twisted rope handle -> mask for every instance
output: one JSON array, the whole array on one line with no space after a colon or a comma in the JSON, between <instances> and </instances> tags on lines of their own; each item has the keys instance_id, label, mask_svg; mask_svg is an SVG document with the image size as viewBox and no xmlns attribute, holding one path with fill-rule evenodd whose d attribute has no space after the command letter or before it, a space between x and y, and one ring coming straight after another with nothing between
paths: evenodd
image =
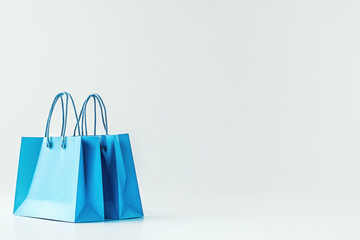
<instances>
[{"instance_id":1,"label":"twisted rope handle","mask_svg":"<svg viewBox=\"0 0 360 240\"><path fill-rule=\"evenodd\" d=\"M71 95L67 92L63 92L56 95L51 106L48 117L45 132L45 136L47 140L46 146L50 148L52 147L52 143L49 134L51 117L54 109L59 98L61 99L62 107L62 127L61 134L62 140L61 147L64 148L66 147L65 138L66 127L67 123L68 107L68 101L69 97L72 103L76 119L77 124L78 126L79 118L76 109L74 101ZM65 106L65 110L64 107L63 98L64 94L66 97ZM78 133L80 136L80 129L78 129ZM73 135L75 136L75 131Z\"/></svg>"},{"instance_id":2,"label":"twisted rope handle","mask_svg":"<svg viewBox=\"0 0 360 240\"><path fill-rule=\"evenodd\" d=\"M104 128L107 136L108 134L107 111L105 105L102 99L99 94L93 93L95 94L90 94L84 102L81 111L79 115L79 121L77 125L75 126L74 133L74 135L77 129L79 130L80 128L79 122L80 122L81 119L81 135L84 135L84 125L85 127L85 135L88 135L87 130L87 124L86 113L87 105L90 99L93 98L94 100L94 135L96 135L96 102L98 102L100 107L102 120Z\"/></svg>"}]
</instances>

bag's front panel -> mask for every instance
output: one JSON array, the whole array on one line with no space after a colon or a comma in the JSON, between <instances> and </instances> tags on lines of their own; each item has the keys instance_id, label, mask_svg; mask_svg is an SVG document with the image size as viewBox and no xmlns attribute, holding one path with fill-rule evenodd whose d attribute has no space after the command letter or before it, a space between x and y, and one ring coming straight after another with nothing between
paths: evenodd
<instances>
[{"instance_id":1,"label":"bag's front panel","mask_svg":"<svg viewBox=\"0 0 360 240\"><path fill-rule=\"evenodd\" d=\"M46 140L44 137L38 160L29 192L25 200L17 210L18 215L51 219L75 222L75 213L77 190L79 167L81 144L81 137L66 137L66 148L61 148L61 137L52 137L52 147L49 149L46 145Z\"/></svg>"}]
</instances>

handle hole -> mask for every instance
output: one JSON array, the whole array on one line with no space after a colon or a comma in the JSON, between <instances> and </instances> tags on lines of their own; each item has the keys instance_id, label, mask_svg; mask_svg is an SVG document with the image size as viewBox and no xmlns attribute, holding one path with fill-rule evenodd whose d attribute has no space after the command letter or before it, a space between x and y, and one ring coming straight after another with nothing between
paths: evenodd
<instances>
[{"instance_id":1,"label":"handle hole","mask_svg":"<svg viewBox=\"0 0 360 240\"><path fill-rule=\"evenodd\" d=\"M48 141L47 140L46 146L49 148L53 147L52 146L52 142Z\"/></svg>"}]
</instances>

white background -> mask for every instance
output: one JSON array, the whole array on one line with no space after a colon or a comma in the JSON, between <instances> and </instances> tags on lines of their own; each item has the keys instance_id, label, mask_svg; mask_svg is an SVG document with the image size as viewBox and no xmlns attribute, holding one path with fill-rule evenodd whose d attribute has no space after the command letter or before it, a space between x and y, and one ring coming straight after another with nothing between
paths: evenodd
<instances>
[{"instance_id":1,"label":"white background","mask_svg":"<svg viewBox=\"0 0 360 240\"><path fill-rule=\"evenodd\" d=\"M20 0L0 0L0 239L172 239L360 239L360 233L360 39L360 1L298 1L255 1L155 0L150 1ZM48 112L54 96L64 89L73 95L79 109L88 94L96 92L102 96L108 109L110 134L130 132L145 216L143 220L122 221L88 224L73 224L12 216L12 209L21 136L43 136ZM60 112L59 107L53 117L51 135L60 135ZM71 135L74 125L70 125L67 134Z\"/></svg>"}]
</instances>

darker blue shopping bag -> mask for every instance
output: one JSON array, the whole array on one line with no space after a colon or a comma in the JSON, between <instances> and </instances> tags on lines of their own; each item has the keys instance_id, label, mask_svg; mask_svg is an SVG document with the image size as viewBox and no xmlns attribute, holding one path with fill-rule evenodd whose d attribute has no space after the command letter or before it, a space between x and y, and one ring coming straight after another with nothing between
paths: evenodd
<instances>
[{"instance_id":1,"label":"darker blue shopping bag","mask_svg":"<svg viewBox=\"0 0 360 240\"><path fill-rule=\"evenodd\" d=\"M57 95L54 100L50 110L46 126L45 137L23 137L21 143L14 206L14 215L49 219L72 222L104 221L104 205L102 176L101 155L99 147L101 140L97 137L88 137L76 136L66 137L65 133L67 121L68 104L69 98L73 105L77 122L78 118L73 100L70 94L65 92ZM61 99L63 117L62 121L61 137L49 137L49 131L51 116L58 99ZM63 97L65 97L65 110Z\"/></svg>"},{"instance_id":2,"label":"darker blue shopping bag","mask_svg":"<svg viewBox=\"0 0 360 240\"><path fill-rule=\"evenodd\" d=\"M107 115L105 106L101 97L97 94L91 94L84 102L79 117L79 124L75 127L74 134L77 129L80 129L80 120L81 122L81 134L83 139L92 138L95 136L100 140L96 150L101 151L102 178L104 197L104 201L105 219L123 219L143 217L143 213L139 190L134 163L129 136L128 134L108 135ZM92 97L94 101L94 136L87 136L86 111L87 104ZM96 135L96 103L97 101L100 107L102 120L106 135Z\"/></svg>"}]
</instances>

